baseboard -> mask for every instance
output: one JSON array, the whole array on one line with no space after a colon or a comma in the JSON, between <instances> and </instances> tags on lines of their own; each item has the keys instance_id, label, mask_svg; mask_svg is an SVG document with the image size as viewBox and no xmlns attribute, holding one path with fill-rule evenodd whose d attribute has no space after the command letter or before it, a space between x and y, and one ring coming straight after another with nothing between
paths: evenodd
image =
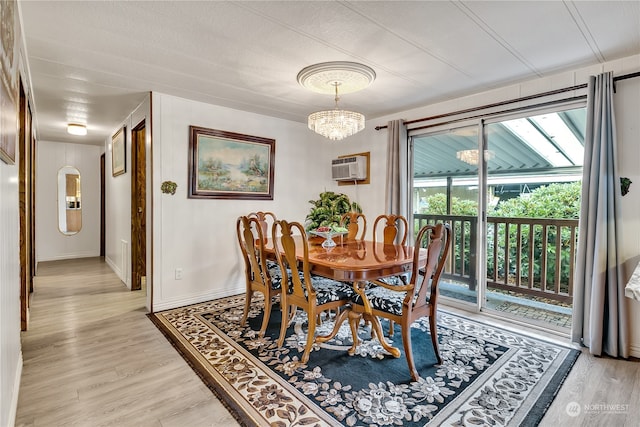
<instances>
[{"instance_id":1,"label":"baseboard","mask_svg":"<svg viewBox=\"0 0 640 427\"><path fill-rule=\"evenodd\" d=\"M131 287L129 283L123 278L123 274L121 270L116 263L114 263L112 259L106 256L104 257L105 261L123 283L130 289L131 289Z\"/></svg>"},{"instance_id":2,"label":"baseboard","mask_svg":"<svg viewBox=\"0 0 640 427\"><path fill-rule=\"evenodd\" d=\"M640 346L636 345L630 345L630 356L636 358L640 358Z\"/></svg>"},{"instance_id":3,"label":"baseboard","mask_svg":"<svg viewBox=\"0 0 640 427\"><path fill-rule=\"evenodd\" d=\"M58 261L62 260L73 259L83 258L98 257L100 256L99 252L95 252L91 251L92 252L86 252L70 253L53 256L47 256L40 258L38 258L36 262Z\"/></svg>"},{"instance_id":4,"label":"baseboard","mask_svg":"<svg viewBox=\"0 0 640 427\"><path fill-rule=\"evenodd\" d=\"M229 296L240 294L245 292L245 288L243 287L236 289L225 289L198 295L194 295L184 298L170 300L158 302L154 300L153 305L154 312L156 312L187 306Z\"/></svg>"},{"instance_id":5,"label":"baseboard","mask_svg":"<svg viewBox=\"0 0 640 427\"><path fill-rule=\"evenodd\" d=\"M13 390L10 408L7 421L9 426L15 425L20 388L22 370L23 366L23 358L22 353L20 350L18 361L16 368L16 374L14 380Z\"/></svg>"}]
</instances>

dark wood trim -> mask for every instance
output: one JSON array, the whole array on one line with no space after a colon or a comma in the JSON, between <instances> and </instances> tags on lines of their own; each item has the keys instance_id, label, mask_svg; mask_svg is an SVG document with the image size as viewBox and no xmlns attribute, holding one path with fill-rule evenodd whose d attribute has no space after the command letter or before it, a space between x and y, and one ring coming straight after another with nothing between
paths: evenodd
<instances>
[{"instance_id":1,"label":"dark wood trim","mask_svg":"<svg viewBox=\"0 0 640 427\"><path fill-rule=\"evenodd\" d=\"M132 129L131 134L131 229L131 290L140 290L142 287L141 279L147 275L146 272L147 268L146 263L147 254L146 249L146 217L147 213L146 204L146 153L145 122L144 120Z\"/></svg>"},{"instance_id":2,"label":"dark wood trim","mask_svg":"<svg viewBox=\"0 0 640 427\"><path fill-rule=\"evenodd\" d=\"M154 313L153 303L154 301L154 288L153 284L154 270L154 235L153 231L154 217L154 210L150 209L149 215L150 221L147 225L147 232L149 235L150 246L146 249L151 252L149 255L150 263L147 267L147 279L146 284L147 300L149 304L148 308L150 313ZM153 179L153 135L152 131L153 127L153 97L151 92L149 92L149 115L146 120L145 127L145 137L149 142L147 154L147 158L149 174L151 185L147 185L147 189L150 193L149 198L152 207L154 202Z\"/></svg>"},{"instance_id":3,"label":"dark wood trim","mask_svg":"<svg viewBox=\"0 0 640 427\"><path fill-rule=\"evenodd\" d=\"M106 193L105 195L106 187L106 154L102 153L100 157L100 256L104 258L106 251L105 249L106 245Z\"/></svg>"},{"instance_id":4,"label":"dark wood trim","mask_svg":"<svg viewBox=\"0 0 640 427\"><path fill-rule=\"evenodd\" d=\"M19 228L20 289L21 330L25 332L28 328L30 293L32 288L31 247L31 196L31 176L30 163L31 155L30 150L31 146L30 119L28 115L27 98L21 77L18 86L19 100L17 141L18 149L17 159L18 169Z\"/></svg>"},{"instance_id":5,"label":"dark wood trim","mask_svg":"<svg viewBox=\"0 0 640 427\"><path fill-rule=\"evenodd\" d=\"M36 178L35 174L36 168L36 155L37 145L33 130L33 124L31 108L29 102L27 104L27 116L29 119L29 139L31 159L30 160L30 193L31 213L30 217L31 221L30 227L31 235L31 277L30 292L34 292L33 279L37 273L36 246Z\"/></svg>"}]
</instances>

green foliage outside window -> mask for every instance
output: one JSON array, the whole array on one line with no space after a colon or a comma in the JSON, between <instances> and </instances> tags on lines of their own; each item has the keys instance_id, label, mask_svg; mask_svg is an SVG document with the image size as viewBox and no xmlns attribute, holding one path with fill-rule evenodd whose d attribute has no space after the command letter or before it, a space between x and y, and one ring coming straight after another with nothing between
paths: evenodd
<instances>
[{"instance_id":1,"label":"green foliage outside window","mask_svg":"<svg viewBox=\"0 0 640 427\"><path fill-rule=\"evenodd\" d=\"M546 273L546 283L541 283L542 273L543 229L542 225L534 225L533 240L533 259L529 258L530 247L532 243L530 239L530 225L521 225L521 252L520 273L522 277L529 278L529 264L533 263L532 269L534 283L543 290L553 290L555 283L554 275L558 262L560 266L560 292L568 292L569 280L572 260L570 259L571 235L570 229L565 227L561 228L558 238L558 227L551 226L547 228L546 243L547 258ZM578 219L580 209L581 181L570 183L555 183L537 188L526 195L499 203L490 215L500 217L511 217L567 219ZM505 271L504 252L498 250L498 276L502 277L506 274L514 275L516 271L517 251L517 228L513 225L509 230L509 260L508 271ZM504 245L505 239L505 224L498 224L498 244ZM493 275L493 251L489 250L487 255L488 269L488 275ZM489 230L487 234L487 248L493 248L494 230ZM560 237L560 254L556 253L557 241Z\"/></svg>"},{"instance_id":2,"label":"green foliage outside window","mask_svg":"<svg viewBox=\"0 0 640 427\"><path fill-rule=\"evenodd\" d=\"M578 219L580 209L581 181L570 183L555 183L543 186L518 197L502 201L493 209L489 209L488 216L494 217L519 218ZM562 228L560 233L561 245L561 254L556 254L557 229L553 226L547 227L547 279L545 284L541 286L541 270L543 227L539 225L534 225L533 242L533 261L529 260L530 240L529 225L523 224L521 228L521 250L520 273L523 278L528 278L529 270L529 263L533 262L534 283L542 289L551 290L554 286L556 264L560 261L560 290L567 293L571 263L570 255L571 233L568 228ZM509 226L509 265L505 267L504 251L498 250L497 277L504 277L506 273L512 276L516 273L517 248L517 230L515 226ZM464 232L458 228L454 234L454 245L463 240L466 246L460 249L464 251L464 257L456 256L456 270L460 272L462 259L466 260L467 264L470 257L470 231L469 223L465 222ZM426 197L426 207L422 213L433 215L446 215L446 194L440 193ZM477 202L473 200L464 200L452 196L451 215L462 215L477 216ZM487 232L487 274L491 277L494 273L494 224L490 223ZM497 224L498 229L497 238L499 247L505 247L505 224ZM469 265L465 265L465 270L469 272Z\"/></svg>"},{"instance_id":3,"label":"green foliage outside window","mask_svg":"<svg viewBox=\"0 0 640 427\"><path fill-rule=\"evenodd\" d=\"M443 215L447 214L447 207L446 194L442 193L438 193L427 197L427 208L422 210L426 213L436 215ZM469 215L476 216L478 208L477 202L473 200L465 200L454 196L452 199L452 215Z\"/></svg>"}]
</instances>

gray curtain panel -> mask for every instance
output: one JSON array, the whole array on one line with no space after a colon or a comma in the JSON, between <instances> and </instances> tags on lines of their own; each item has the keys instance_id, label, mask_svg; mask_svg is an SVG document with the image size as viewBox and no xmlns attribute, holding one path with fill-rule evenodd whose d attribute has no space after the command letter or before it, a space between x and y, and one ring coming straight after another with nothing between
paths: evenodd
<instances>
[{"instance_id":1,"label":"gray curtain panel","mask_svg":"<svg viewBox=\"0 0 640 427\"><path fill-rule=\"evenodd\" d=\"M389 214L402 215L409 220L409 211L408 189L409 185L408 168L407 130L403 120L388 121L388 136L387 159L386 184L385 193L386 197L385 202L385 213Z\"/></svg>"},{"instance_id":2,"label":"gray curtain panel","mask_svg":"<svg viewBox=\"0 0 640 427\"><path fill-rule=\"evenodd\" d=\"M622 234L621 211L621 194L617 160L615 121L613 102L613 76L611 72L589 78L587 100L587 123L585 142L581 205L574 291L572 337L573 341L588 347L590 352L595 355L607 354L614 357L629 358L629 327L624 291L625 284L623 274L620 244Z\"/></svg>"}]
</instances>

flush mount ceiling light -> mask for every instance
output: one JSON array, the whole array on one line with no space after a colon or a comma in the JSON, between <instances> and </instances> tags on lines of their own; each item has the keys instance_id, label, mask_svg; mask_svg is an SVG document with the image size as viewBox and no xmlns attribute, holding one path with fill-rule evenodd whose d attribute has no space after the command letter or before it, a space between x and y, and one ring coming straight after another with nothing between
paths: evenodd
<instances>
[{"instance_id":1,"label":"flush mount ceiling light","mask_svg":"<svg viewBox=\"0 0 640 427\"><path fill-rule=\"evenodd\" d=\"M70 123L67 127L67 131L69 134L76 135L80 135L82 136L87 134L87 130L85 125L80 124Z\"/></svg>"},{"instance_id":2,"label":"flush mount ceiling light","mask_svg":"<svg viewBox=\"0 0 640 427\"><path fill-rule=\"evenodd\" d=\"M318 93L335 95L335 109L315 112L308 116L308 127L315 132L331 140L340 140L352 135L364 129L365 125L365 118L363 114L338 108L339 93L352 93L363 89L370 85L375 79L375 73L371 68L359 63L336 61L338 62L328 62L312 65L303 69L298 73L297 80L303 87Z\"/></svg>"}]
</instances>

